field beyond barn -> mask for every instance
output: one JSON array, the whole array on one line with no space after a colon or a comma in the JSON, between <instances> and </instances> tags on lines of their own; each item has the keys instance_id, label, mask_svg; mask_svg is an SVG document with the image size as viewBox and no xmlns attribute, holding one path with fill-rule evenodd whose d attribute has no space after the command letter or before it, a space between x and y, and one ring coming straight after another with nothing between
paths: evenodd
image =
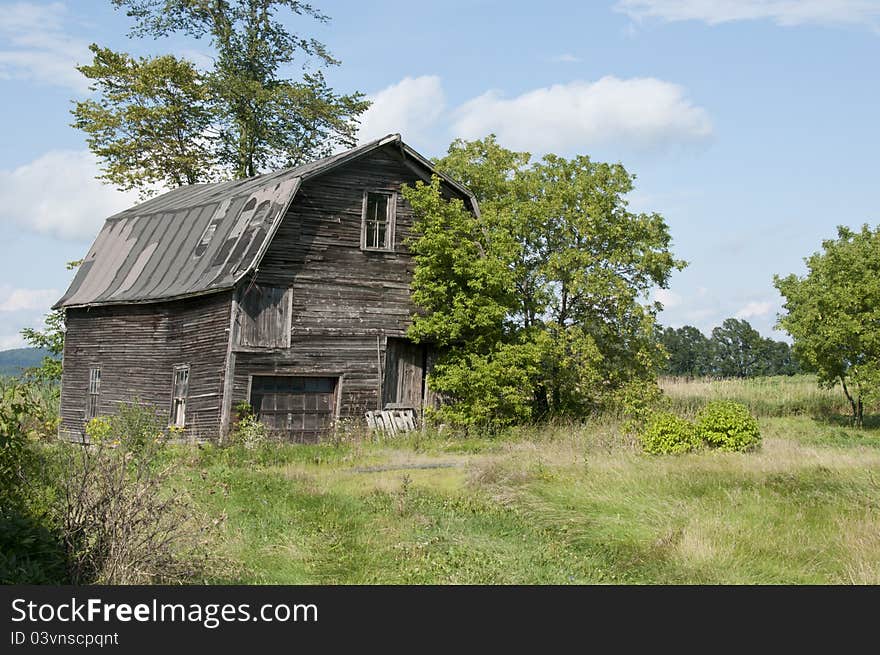
<instances>
[{"instance_id":1,"label":"field beyond barn","mask_svg":"<svg viewBox=\"0 0 880 655\"><path fill-rule=\"evenodd\" d=\"M221 528L214 549L230 566L219 582L266 583L490 583L880 583L880 428L853 429L831 411L846 410L835 392L818 392L810 379L799 377L728 383L664 382L674 406L687 413L713 397L733 397L747 402L759 417L764 440L761 450L748 454L709 452L680 456L646 457L613 420L583 426L523 429L502 439L462 438L415 434L406 439L380 442L357 439L327 445L220 449L211 445L181 453L188 463L180 479Z\"/></svg>"}]
</instances>

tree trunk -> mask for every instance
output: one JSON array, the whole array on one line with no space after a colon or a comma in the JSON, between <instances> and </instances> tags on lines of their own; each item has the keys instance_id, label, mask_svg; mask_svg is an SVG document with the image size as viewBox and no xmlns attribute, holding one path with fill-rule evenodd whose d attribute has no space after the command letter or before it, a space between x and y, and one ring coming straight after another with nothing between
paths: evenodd
<instances>
[{"instance_id":1,"label":"tree trunk","mask_svg":"<svg viewBox=\"0 0 880 655\"><path fill-rule=\"evenodd\" d=\"M844 393L851 406L853 417L853 424L857 427L861 427L862 423L862 402L860 396L858 400L858 404L850 393L846 384L845 379L842 375L840 378Z\"/></svg>"}]
</instances>

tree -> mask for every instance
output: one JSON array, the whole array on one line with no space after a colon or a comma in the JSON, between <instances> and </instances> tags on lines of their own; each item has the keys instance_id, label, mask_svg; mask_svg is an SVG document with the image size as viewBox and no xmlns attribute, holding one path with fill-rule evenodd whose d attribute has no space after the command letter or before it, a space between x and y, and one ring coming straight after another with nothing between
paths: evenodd
<instances>
[{"instance_id":1,"label":"tree","mask_svg":"<svg viewBox=\"0 0 880 655\"><path fill-rule=\"evenodd\" d=\"M208 89L204 78L191 63L171 56L138 59L93 44L90 48L94 55L93 64L81 66L77 69L93 82L91 89L99 93L101 101L89 100L77 103L73 111L74 126L86 132L89 148L105 162L101 178L125 190L160 184L173 187L205 181L212 177L215 159L204 133L211 123Z\"/></svg>"},{"instance_id":2,"label":"tree","mask_svg":"<svg viewBox=\"0 0 880 655\"><path fill-rule=\"evenodd\" d=\"M659 339L669 356L665 369L666 373L679 376L701 376L708 375L713 372L712 352L709 339L696 327L687 325L677 329L668 327L659 334Z\"/></svg>"},{"instance_id":3,"label":"tree","mask_svg":"<svg viewBox=\"0 0 880 655\"><path fill-rule=\"evenodd\" d=\"M774 284L785 299L784 308L786 313L779 318L778 325L793 337L796 356L818 372L819 384L831 388L839 382L852 410L853 422L860 427L863 423L864 403L880 399L880 228L873 230L866 224L858 232L839 225L836 238L823 241L822 250L805 259L808 271L805 276L774 277Z\"/></svg>"},{"instance_id":4,"label":"tree","mask_svg":"<svg viewBox=\"0 0 880 655\"><path fill-rule=\"evenodd\" d=\"M763 341L763 349L765 366L764 375L793 375L800 372L800 367L791 347L788 343L781 341L775 341L768 338Z\"/></svg>"},{"instance_id":5,"label":"tree","mask_svg":"<svg viewBox=\"0 0 880 655\"><path fill-rule=\"evenodd\" d=\"M763 337L745 320L730 318L714 329L711 340L695 327L687 325L677 329L667 328L658 333L657 339L669 356L664 369L667 374L679 376L696 376L715 375L727 377L748 377L782 375L792 375L800 371L789 344Z\"/></svg>"},{"instance_id":6,"label":"tree","mask_svg":"<svg viewBox=\"0 0 880 655\"><path fill-rule=\"evenodd\" d=\"M44 357L40 366L26 371L30 376L44 382L60 382L62 373L62 365L61 356L63 352L64 338L64 310L53 310L46 315L43 329L24 328L21 332L23 339L32 347L47 350L49 354Z\"/></svg>"},{"instance_id":7,"label":"tree","mask_svg":"<svg viewBox=\"0 0 880 655\"><path fill-rule=\"evenodd\" d=\"M170 56L137 59L93 45L94 63L79 68L92 82L100 98L76 103L74 125L88 133L90 147L102 160L102 177L122 188L148 189L156 184L177 185L221 177L249 177L271 169L295 165L331 153L336 146L351 146L355 144L359 116L369 105L362 93L340 95L327 85L321 67L339 65L320 41L291 33L277 17L281 9L325 23L329 19L308 4L292 0L111 0L116 8L125 10L135 22L129 36L160 38L177 33L209 40L214 51L213 66L201 73L192 63ZM300 79L290 79L280 73L299 62L304 72Z\"/></svg>"},{"instance_id":8,"label":"tree","mask_svg":"<svg viewBox=\"0 0 880 655\"><path fill-rule=\"evenodd\" d=\"M716 373L723 377L737 377L742 378L751 377L762 374L762 362L764 355L764 345L762 337L747 321L728 317L719 327L712 329L711 346L713 357L713 367Z\"/></svg>"},{"instance_id":9,"label":"tree","mask_svg":"<svg viewBox=\"0 0 880 655\"><path fill-rule=\"evenodd\" d=\"M415 318L410 337L445 347L430 383L452 401L443 411L461 423L463 418L488 415L476 409L495 404L492 395L504 388L517 389L515 409L491 413L495 424L548 416L583 416L599 407L609 396L628 383L654 376L662 354L653 339L654 308L640 302L652 285L666 286L671 270L685 266L672 256L667 225L659 214L637 214L627 211L625 197L633 188L633 177L621 166L594 162L584 156L567 159L551 154L534 163L529 154L503 149L492 136L477 142L455 141L436 166L472 189L481 205L480 217L469 214L460 202L443 199L438 181L403 190L416 214L415 237L410 244L417 263L413 284L414 301L425 311ZM497 388L469 382L488 379L487 370L492 370Z\"/></svg>"}]
</instances>

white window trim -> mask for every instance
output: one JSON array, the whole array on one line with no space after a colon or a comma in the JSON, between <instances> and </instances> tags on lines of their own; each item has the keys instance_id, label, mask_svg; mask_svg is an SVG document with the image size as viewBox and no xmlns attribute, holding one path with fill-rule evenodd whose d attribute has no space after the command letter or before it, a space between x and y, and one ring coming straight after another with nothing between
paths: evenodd
<instances>
[{"instance_id":1,"label":"white window trim","mask_svg":"<svg viewBox=\"0 0 880 655\"><path fill-rule=\"evenodd\" d=\"M360 241L361 249L365 251L380 252L393 252L395 248L396 216L397 195L395 192L379 190L364 190L362 198L361 227L361 237ZM388 197L387 209L388 215L386 234L387 247L379 248L367 246L366 240L367 236L367 214L368 194L383 195Z\"/></svg>"},{"instance_id":2,"label":"white window trim","mask_svg":"<svg viewBox=\"0 0 880 655\"><path fill-rule=\"evenodd\" d=\"M190 366L187 364L173 366L172 381L171 408L171 413L169 422L169 426L182 428L186 427L186 422L187 402L189 394L190 374ZM177 381L178 373L186 370L187 376L184 396L177 396ZM183 421L178 423L177 416L177 412L178 400L182 400L183 409L182 414Z\"/></svg>"}]
</instances>

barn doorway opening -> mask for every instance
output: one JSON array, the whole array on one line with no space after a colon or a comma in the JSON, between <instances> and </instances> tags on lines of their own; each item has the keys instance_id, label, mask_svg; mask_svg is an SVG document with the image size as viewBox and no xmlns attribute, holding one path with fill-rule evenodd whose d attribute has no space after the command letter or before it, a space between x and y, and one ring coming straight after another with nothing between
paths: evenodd
<instances>
[{"instance_id":1,"label":"barn doorway opening","mask_svg":"<svg viewBox=\"0 0 880 655\"><path fill-rule=\"evenodd\" d=\"M258 419L275 435L297 443L316 443L332 431L336 408L338 378L331 377L281 376L261 376L252 376L251 384L250 403Z\"/></svg>"},{"instance_id":2,"label":"barn doorway opening","mask_svg":"<svg viewBox=\"0 0 880 655\"><path fill-rule=\"evenodd\" d=\"M399 408L412 409L419 413L424 405L426 377L426 371L428 364L428 352L425 345L412 343L409 339L388 337L386 345L384 378L382 387L383 397L382 408Z\"/></svg>"}]
</instances>

